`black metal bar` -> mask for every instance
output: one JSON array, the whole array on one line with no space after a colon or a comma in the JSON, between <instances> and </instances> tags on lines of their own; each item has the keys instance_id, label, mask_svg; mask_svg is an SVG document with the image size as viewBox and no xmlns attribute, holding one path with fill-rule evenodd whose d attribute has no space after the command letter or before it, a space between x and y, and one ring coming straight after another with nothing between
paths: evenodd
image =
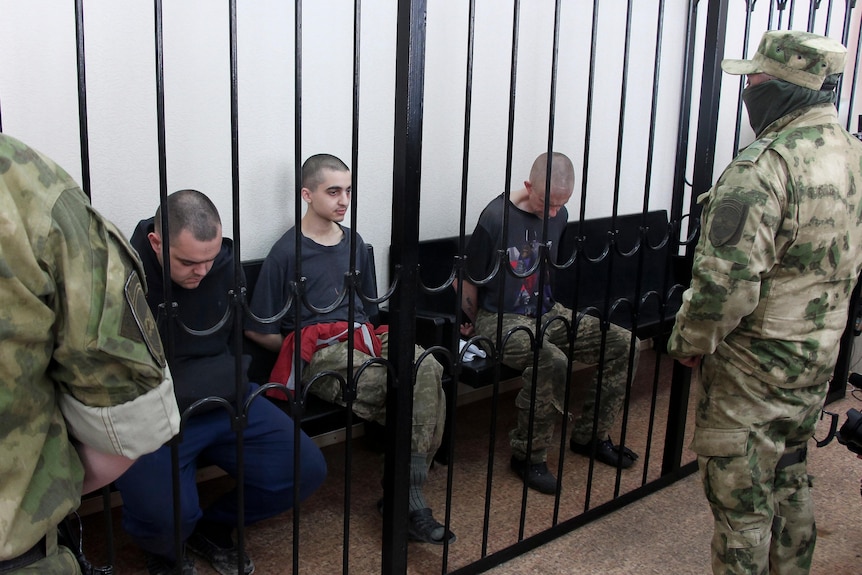
<instances>
[{"instance_id":1,"label":"black metal bar","mask_svg":"<svg viewBox=\"0 0 862 575\"><path fill-rule=\"evenodd\" d=\"M709 0L704 47L704 62L698 119L697 138L695 148L694 167L690 213L694 216L699 216L701 209L695 200L699 194L708 190L712 183L717 135L719 101L722 76L720 64L724 54L724 40L726 36L728 8L729 0Z\"/></svg>"},{"instance_id":2,"label":"black metal bar","mask_svg":"<svg viewBox=\"0 0 862 575\"><path fill-rule=\"evenodd\" d=\"M475 0L470 0L468 6L468 26L466 50L465 79L465 101L461 183L460 198L458 255L463 258L466 248L467 191L468 183L471 121L472 115L472 84L475 37ZM460 371L460 357L452 372L453 385L446 395L447 405L446 424L449 431L449 438L455 439L457 427L457 390ZM453 452L453 445L443 445L447 450L447 476L444 525L448 531L451 523L452 495L454 475ZM463 266L458 266L456 273L457 285L455 285L456 295L455 326L460 326L464 315L460 304L462 300L465 271ZM451 340L447 342L452 350L456 349L460 338L459 329L452 328L450 336ZM448 573L448 547L443 557L441 572ZM484 532L482 541L486 541L487 530Z\"/></svg>"},{"instance_id":3,"label":"black metal bar","mask_svg":"<svg viewBox=\"0 0 862 575\"><path fill-rule=\"evenodd\" d=\"M682 221L683 214L688 212L688 208L685 204L686 188L688 184L686 178L691 120L691 106L694 74L693 70L696 34L696 16L698 0L689 0L687 15L682 80L680 95L681 105L678 116L678 124L672 199L669 220L678 222Z\"/></svg>"},{"instance_id":4,"label":"black metal bar","mask_svg":"<svg viewBox=\"0 0 862 575\"><path fill-rule=\"evenodd\" d=\"M394 151L393 159L392 243L390 257L402 269L403 289L394 291L390 306L390 331L398 336L389 339L389 358L395 369L397 381L393 383L391 375L387 397L387 433L384 484L386 499L383 522L382 573L393 575L406 572L409 463L412 412L414 347L416 338L414 315L418 277L419 202L420 192L426 33L425 24L426 0L399 0L397 18Z\"/></svg>"},{"instance_id":5,"label":"black metal bar","mask_svg":"<svg viewBox=\"0 0 862 575\"><path fill-rule=\"evenodd\" d=\"M245 287L242 278L241 253L239 159L238 90L237 23L236 0L228 0L229 36L231 162L234 284L236 292L230 302L233 314L234 346L236 398L237 403L233 428L236 433L235 442L237 461L235 474L237 505L236 529L237 533L237 573L242 575L244 566L245 530L244 430L247 426L247 415L253 401L268 401L260 396L255 397L249 405L242 405L247 389L244 375L242 339L239 335L243 333L243 308ZM300 467L295 465L295 483L299 484ZM294 532L294 538L298 537L298 532Z\"/></svg>"},{"instance_id":6,"label":"black metal bar","mask_svg":"<svg viewBox=\"0 0 862 575\"><path fill-rule=\"evenodd\" d=\"M862 43L862 26L860 26L857 34L856 43L857 48L854 60L851 87L851 96L849 100L847 115L847 120L844 128L849 131L852 131L852 120L854 109L855 98L859 76L860 62L860 53L862 53L859 49L860 43ZM862 127L857 125L857 132L862 131ZM855 1L853 6L855 9Z\"/></svg>"},{"instance_id":7,"label":"black metal bar","mask_svg":"<svg viewBox=\"0 0 862 575\"><path fill-rule=\"evenodd\" d=\"M711 187L715 157L721 75L720 65L724 52L724 40L726 36L728 8L728 0L709 0L703 53L705 54L701 89L697 136L695 148L694 169L690 207L691 217L699 217L702 208L696 203L697 196ZM672 380L669 413L679 415L678 421L669 418L662 465L662 475L670 473L678 468L682 457L685 426L685 416L690 384L690 371L675 363ZM693 245L685 247L690 260Z\"/></svg>"},{"instance_id":8,"label":"black metal bar","mask_svg":"<svg viewBox=\"0 0 862 575\"><path fill-rule=\"evenodd\" d=\"M76 38L77 60L78 96L79 128L82 174L81 187L87 197L91 199L91 186L89 152L89 140L87 106L86 73L85 53L83 7L83 0L75 0Z\"/></svg>"},{"instance_id":9,"label":"black metal bar","mask_svg":"<svg viewBox=\"0 0 862 575\"><path fill-rule=\"evenodd\" d=\"M743 75L738 78L737 99L734 137L732 151L732 157L740 147L740 131L743 109L742 93L745 86L746 76ZM746 60L748 53L748 48L751 30L751 16L754 6L754 0L746 0L748 7L746 11L743 37L742 58Z\"/></svg>"},{"instance_id":10,"label":"black metal bar","mask_svg":"<svg viewBox=\"0 0 862 575\"><path fill-rule=\"evenodd\" d=\"M298 286L301 276L301 235L302 199L301 195L302 183L301 169L302 163L302 70L302 0L296 0L294 6L294 181L294 207L295 245L294 261L296 262L294 281ZM295 345L293 363L297 368L296 385L297 393L290 399L294 423L294 468L298 470L301 460L301 425L304 412L306 394L303 382L303 363L301 359L301 345ZM292 571L294 575L299 573L300 550L299 546L300 520L299 504L300 496L300 481L294 480L294 497L295 507L292 519L292 524L294 536L292 542ZM301 302L298 296L293 306L294 322L294 329L298 331L301 325ZM297 337L297 341L301 341L301 337Z\"/></svg>"}]
</instances>

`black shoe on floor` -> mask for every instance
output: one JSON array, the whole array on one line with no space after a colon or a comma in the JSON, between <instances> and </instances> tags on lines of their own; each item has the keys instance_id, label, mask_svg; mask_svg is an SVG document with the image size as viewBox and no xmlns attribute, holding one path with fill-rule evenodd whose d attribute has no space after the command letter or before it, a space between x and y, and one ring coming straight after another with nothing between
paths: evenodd
<instances>
[{"instance_id":1,"label":"black shoe on floor","mask_svg":"<svg viewBox=\"0 0 862 575\"><path fill-rule=\"evenodd\" d=\"M186 543L187 547L192 551L210 563L215 570L222 575L235 575L237 572L237 560L238 550L235 545L228 548L218 546L201 533L195 532L189 538ZM255 572L255 567L252 561L245 552L243 555L243 574L250 575Z\"/></svg>"},{"instance_id":2,"label":"black shoe on floor","mask_svg":"<svg viewBox=\"0 0 862 575\"><path fill-rule=\"evenodd\" d=\"M411 540L429 543L437 545L443 545L446 540L451 544L456 540L456 536L451 531L447 531L444 526L435 520L433 516L431 508L424 508L409 512L408 536Z\"/></svg>"},{"instance_id":3,"label":"black shoe on floor","mask_svg":"<svg viewBox=\"0 0 862 575\"><path fill-rule=\"evenodd\" d=\"M597 442L595 448L595 459L601 462L614 467L618 465L624 469L631 467L638 458L638 455L628 448L614 445L609 436L608 438ZM573 438L570 442L570 448L572 452L589 457L591 456L593 447L593 442L585 444L576 443Z\"/></svg>"},{"instance_id":4,"label":"black shoe on floor","mask_svg":"<svg viewBox=\"0 0 862 575\"><path fill-rule=\"evenodd\" d=\"M430 508L425 508L410 512L409 517L408 535L410 540L430 543L440 545L444 543L444 537L445 527L434 519ZM384 509L384 499L380 498L376 505L378 511L382 516ZM456 536L449 530L448 537L450 545L456 540Z\"/></svg>"},{"instance_id":5,"label":"black shoe on floor","mask_svg":"<svg viewBox=\"0 0 862 575\"><path fill-rule=\"evenodd\" d=\"M556 478L549 472L546 462L536 463L529 463L524 460L517 459L513 454L510 464L512 470L526 482L527 486L540 492L546 494L554 494L556 491Z\"/></svg>"},{"instance_id":6,"label":"black shoe on floor","mask_svg":"<svg viewBox=\"0 0 862 575\"><path fill-rule=\"evenodd\" d=\"M150 575L174 575L176 566L175 562L164 557L147 552L145 552L146 558L146 567ZM197 571L194 564L194 560L188 552L183 552L181 575L197 575Z\"/></svg>"}]
</instances>

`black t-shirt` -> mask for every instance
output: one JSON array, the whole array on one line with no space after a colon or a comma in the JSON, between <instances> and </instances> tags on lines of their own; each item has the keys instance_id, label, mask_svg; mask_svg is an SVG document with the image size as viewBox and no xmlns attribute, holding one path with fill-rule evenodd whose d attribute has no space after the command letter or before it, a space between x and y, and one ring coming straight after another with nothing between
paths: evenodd
<instances>
[{"instance_id":1,"label":"black t-shirt","mask_svg":"<svg viewBox=\"0 0 862 575\"><path fill-rule=\"evenodd\" d=\"M508 201L508 233L504 243L503 232L503 219L506 202L505 195L501 194L489 203L482 213L467 247L468 269L470 276L475 282L485 279L493 272L498 250L504 249L508 256L508 262L515 274L523 274L532 269L536 271L526 277L517 277L504 269L499 269L489 283L479 286L479 307L491 312L515 313L535 317L537 308L539 276L538 270L545 270L543 314L554 305L551 284L553 269L547 262L538 262L542 237L542 218L520 209ZM567 210L563 207L548 222L548 242L551 261L556 261L558 245L568 219ZM500 289L504 290L502 311L497 308Z\"/></svg>"},{"instance_id":2,"label":"black t-shirt","mask_svg":"<svg viewBox=\"0 0 862 575\"><path fill-rule=\"evenodd\" d=\"M350 262L350 229L340 226L343 232L342 240L334 246L325 246L301 235L301 276L305 278L304 291L300 299L301 319L301 327L325 322L348 321L349 300L347 296ZM291 306L280 322L266 324L255 322L248 322L246 328L263 333L286 333L293 330L297 297L296 272L296 229L291 227L273 246L263 263L255 288L250 308L254 315L261 318L270 318L278 314L290 300ZM357 235L356 248L356 268L360 274L360 291L367 297L376 297L377 293L373 262L370 253L361 237ZM364 303L357 292L354 296L355 305L354 322L365 323L378 314L376 304Z\"/></svg>"}]
</instances>

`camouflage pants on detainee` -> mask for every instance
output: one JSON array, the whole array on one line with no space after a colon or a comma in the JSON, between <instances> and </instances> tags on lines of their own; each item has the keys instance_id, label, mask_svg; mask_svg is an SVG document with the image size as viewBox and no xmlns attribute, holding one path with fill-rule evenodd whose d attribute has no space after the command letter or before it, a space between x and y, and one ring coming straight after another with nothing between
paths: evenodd
<instances>
[{"instance_id":1,"label":"camouflage pants on detainee","mask_svg":"<svg viewBox=\"0 0 862 575\"><path fill-rule=\"evenodd\" d=\"M418 367L413 393L413 422L411 442L411 453L426 455L429 463L441 443L444 429L446 409L445 395L441 385L443 367L431 356L427 356ZM387 369L382 365L374 364L365 369L356 383L357 394L352 407L353 413L364 419L385 425L386 415ZM347 380L347 363L348 345L346 341L317 350L303 373L303 381L306 385L315 374L325 371L335 371ZM310 392L327 401L344 405L341 386L337 378L323 377L313 383ZM353 350L354 371L371 357L359 350ZM382 344L382 357L388 357L388 332L380 336ZM425 350L416 346L414 361Z\"/></svg>"},{"instance_id":2,"label":"camouflage pants on detainee","mask_svg":"<svg viewBox=\"0 0 862 575\"><path fill-rule=\"evenodd\" d=\"M575 442L586 444L592 437L594 417L597 417L597 437L603 438L607 435L622 407L625 396L631 332L611 323L606 335L604 350L604 364L597 373L602 375L600 402L596 411L597 384L594 380L586 390L582 412L573 423L571 436ZM568 366L568 336L565 324L557 318L547 329L539 352L535 410L531 458L532 462L544 461L551 443L554 427L559 414L564 413L565 385ZM509 338L503 351L502 363L522 372L523 386L516 399L516 406L519 410L517 427L510 432L510 442L514 456L521 459L526 458L529 433L529 418L533 371L533 353L528 336L520 330ZM602 336L600 322L596 317L584 316L578 326L571 359L584 364L597 364L600 359ZM494 339L497 326L497 314L479 309L474 327L476 333ZM502 314L502 335L517 327L524 327L534 333L536 318L515 314ZM558 315L571 321L573 312L561 304L556 304L542 319L544 325ZM638 352L635 348L633 374L637 370Z\"/></svg>"},{"instance_id":3,"label":"camouflage pants on detainee","mask_svg":"<svg viewBox=\"0 0 862 575\"><path fill-rule=\"evenodd\" d=\"M746 374L714 354L705 358L701 370L701 390L696 413L696 426L691 448L696 452L705 492L715 519L712 543L712 564L714 573L723 575L740 574L807 574L810 568L816 537L809 481L804 450L814 431L827 390L828 383L805 388L789 389L768 385Z\"/></svg>"}]
</instances>

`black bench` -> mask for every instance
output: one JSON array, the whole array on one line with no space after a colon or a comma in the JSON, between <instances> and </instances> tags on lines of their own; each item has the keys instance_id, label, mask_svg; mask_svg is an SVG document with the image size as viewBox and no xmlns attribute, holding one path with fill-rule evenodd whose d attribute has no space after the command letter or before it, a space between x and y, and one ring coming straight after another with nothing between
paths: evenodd
<instances>
[{"instance_id":1,"label":"black bench","mask_svg":"<svg viewBox=\"0 0 862 575\"><path fill-rule=\"evenodd\" d=\"M675 230L669 223L666 209L649 212L594 219L568 223L562 237L552 281L554 297L569 308L582 310L634 331L640 339L654 339L661 345L673 325L674 316L681 302L681 295L690 278L682 259L669 252ZM457 355L456 291L450 287L440 289L452 276L462 250L459 236L420 240L418 248L419 276L424 287L417 295L417 342L426 347L441 345ZM460 381L474 388L493 383L495 360L477 358L461 365ZM516 370L500 365L500 380L520 376Z\"/></svg>"},{"instance_id":2,"label":"black bench","mask_svg":"<svg viewBox=\"0 0 862 575\"><path fill-rule=\"evenodd\" d=\"M558 251L558 268L554 282L554 295L557 300L571 309L588 310L594 315L631 330L641 339L660 338L668 333L673 325L674 317L681 304L681 296L690 279L690 271L685 269L683 259L670 252L676 230L670 226L666 209L649 212L586 220L567 224Z\"/></svg>"}]
</instances>

